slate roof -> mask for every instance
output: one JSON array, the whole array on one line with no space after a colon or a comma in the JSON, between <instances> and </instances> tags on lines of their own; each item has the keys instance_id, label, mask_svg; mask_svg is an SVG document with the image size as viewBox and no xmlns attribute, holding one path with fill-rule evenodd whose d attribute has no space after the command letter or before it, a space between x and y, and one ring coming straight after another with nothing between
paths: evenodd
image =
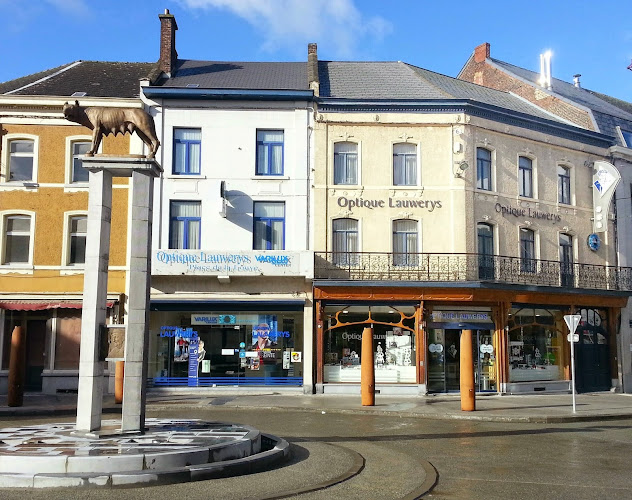
<instances>
[{"instance_id":1,"label":"slate roof","mask_svg":"<svg viewBox=\"0 0 632 500\"><path fill-rule=\"evenodd\" d=\"M319 61L320 97L327 97L353 99L375 99L438 100L467 99L554 121L562 121L557 118L526 101L509 93L474 84L401 62L341 62Z\"/></svg>"},{"instance_id":2,"label":"slate roof","mask_svg":"<svg viewBox=\"0 0 632 500\"><path fill-rule=\"evenodd\" d=\"M150 76L155 67L155 63L135 63L88 61L76 61L71 63L0 84L0 95L30 96L56 96L69 97L76 92L86 92L86 97L107 97L130 98L138 97L140 92L139 80Z\"/></svg>"},{"instance_id":3,"label":"slate roof","mask_svg":"<svg viewBox=\"0 0 632 500\"><path fill-rule=\"evenodd\" d=\"M207 89L246 89L269 90L308 90L307 67L305 62L229 62L186 60L179 59L174 72L174 76L159 82L157 86L170 87L187 87L187 85L196 85L200 88Z\"/></svg>"},{"instance_id":4,"label":"slate roof","mask_svg":"<svg viewBox=\"0 0 632 500\"><path fill-rule=\"evenodd\" d=\"M618 145L622 145L616 130L616 125L628 130L632 130L632 104L580 87L558 79L553 78L551 92L591 110L601 133L617 138ZM490 58L492 62L506 71L533 84L534 86L538 86L539 73L528 70L496 59Z\"/></svg>"}]
</instances>

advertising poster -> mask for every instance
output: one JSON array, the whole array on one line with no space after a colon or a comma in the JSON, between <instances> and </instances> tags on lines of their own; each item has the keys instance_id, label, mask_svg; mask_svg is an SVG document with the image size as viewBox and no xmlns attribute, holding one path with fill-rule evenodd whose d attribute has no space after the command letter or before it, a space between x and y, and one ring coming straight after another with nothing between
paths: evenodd
<instances>
[{"instance_id":1,"label":"advertising poster","mask_svg":"<svg viewBox=\"0 0 632 500\"><path fill-rule=\"evenodd\" d=\"M194 338L189 340L188 349L188 386L198 386L198 339Z\"/></svg>"},{"instance_id":2,"label":"advertising poster","mask_svg":"<svg viewBox=\"0 0 632 500\"><path fill-rule=\"evenodd\" d=\"M278 329L277 316L275 315L259 315L259 321L257 325L253 325L252 330L252 349L258 350L265 349L277 346L278 332L277 327Z\"/></svg>"},{"instance_id":3,"label":"advertising poster","mask_svg":"<svg viewBox=\"0 0 632 500\"><path fill-rule=\"evenodd\" d=\"M295 363L301 362L302 358L302 352L292 352L291 355L291 360L294 364Z\"/></svg>"}]
</instances>

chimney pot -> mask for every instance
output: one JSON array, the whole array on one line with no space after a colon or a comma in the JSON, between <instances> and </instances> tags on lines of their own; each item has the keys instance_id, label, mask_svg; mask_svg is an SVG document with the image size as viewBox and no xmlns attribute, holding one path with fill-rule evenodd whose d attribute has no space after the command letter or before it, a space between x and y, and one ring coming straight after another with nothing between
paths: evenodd
<instances>
[{"instance_id":1,"label":"chimney pot","mask_svg":"<svg viewBox=\"0 0 632 500\"><path fill-rule=\"evenodd\" d=\"M581 74L577 74L573 75L574 82L574 86L580 88L581 88L580 80Z\"/></svg>"},{"instance_id":2,"label":"chimney pot","mask_svg":"<svg viewBox=\"0 0 632 500\"><path fill-rule=\"evenodd\" d=\"M490 57L490 44L486 42L481 44L475 48L474 55L474 60L477 64L483 62Z\"/></svg>"}]
</instances>

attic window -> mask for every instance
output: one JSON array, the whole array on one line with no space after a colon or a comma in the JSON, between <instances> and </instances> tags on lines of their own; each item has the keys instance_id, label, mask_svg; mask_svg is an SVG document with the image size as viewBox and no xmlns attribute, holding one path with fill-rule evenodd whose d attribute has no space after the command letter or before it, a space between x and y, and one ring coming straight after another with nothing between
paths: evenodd
<instances>
[{"instance_id":1,"label":"attic window","mask_svg":"<svg viewBox=\"0 0 632 500\"><path fill-rule=\"evenodd\" d=\"M83 92L77 91L79 92L73 92L75 93L71 94L71 97L83 97L87 95L87 92Z\"/></svg>"},{"instance_id":2,"label":"attic window","mask_svg":"<svg viewBox=\"0 0 632 500\"><path fill-rule=\"evenodd\" d=\"M632 131L625 130L621 129L621 131L625 144L628 148L632 148Z\"/></svg>"},{"instance_id":3,"label":"attic window","mask_svg":"<svg viewBox=\"0 0 632 500\"><path fill-rule=\"evenodd\" d=\"M186 85L187 88L198 88L199 86L200 85L195 83L191 83Z\"/></svg>"}]
</instances>

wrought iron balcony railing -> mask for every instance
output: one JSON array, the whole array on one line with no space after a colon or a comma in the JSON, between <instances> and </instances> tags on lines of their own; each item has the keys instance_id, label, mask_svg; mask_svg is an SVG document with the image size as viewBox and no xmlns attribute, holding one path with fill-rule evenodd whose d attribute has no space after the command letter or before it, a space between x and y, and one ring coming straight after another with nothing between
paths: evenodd
<instances>
[{"instance_id":1,"label":"wrought iron balcony railing","mask_svg":"<svg viewBox=\"0 0 632 500\"><path fill-rule=\"evenodd\" d=\"M445 253L429 254L424 253L414 254L360 252L343 253L337 252L315 252L315 261L314 274L315 279L383 281L458 282L478 281L511 284L553 286L553 287L626 291L632 291L632 268L531 259L525 259L518 257L494 256L479 254L449 254Z\"/></svg>"}]
</instances>

